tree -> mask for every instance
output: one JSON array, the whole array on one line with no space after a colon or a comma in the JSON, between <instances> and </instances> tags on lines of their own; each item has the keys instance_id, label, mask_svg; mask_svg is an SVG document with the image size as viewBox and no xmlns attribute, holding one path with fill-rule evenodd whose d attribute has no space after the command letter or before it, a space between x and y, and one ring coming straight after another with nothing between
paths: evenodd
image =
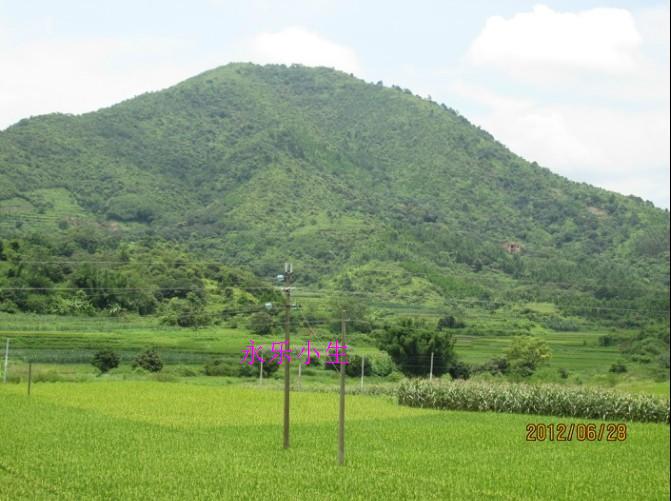
<instances>
[{"instance_id":1,"label":"tree","mask_svg":"<svg viewBox=\"0 0 671 501\"><path fill-rule=\"evenodd\" d=\"M437 330L462 328L465 326L464 323L458 320L452 315L446 315L439 320L437 326Z\"/></svg>"},{"instance_id":2,"label":"tree","mask_svg":"<svg viewBox=\"0 0 671 501\"><path fill-rule=\"evenodd\" d=\"M267 335L271 333L273 329L273 317L266 312L261 311L253 314L250 319L250 328L255 334L262 335Z\"/></svg>"},{"instance_id":3,"label":"tree","mask_svg":"<svg viewBox=\"0 0 671 501\"><path fill-rule=\"evenodd\" d=\"M196 293L188 292L186 299L175 297L171 298L164 310L161 319L162 324L175 325L182 327L192 327L196 328L211 323L212 317L204 309L203 301Z\"/></svg>"},{"instance_id":4,"label":"tree","mask_svg":"<svg viewBox=\"0 0 671 501\"><path fill-rule=\"evenodd\" d=\"M120 360L119 356L114 352L110 350L106 350L104 351L100 351L95 354L91 363L95 367L102 373L106 373L110 370L119 366Z\"/></svg>"},{"instance_id":5,"label":"tree","mask_svg":"<svg viewBox=\"0 0 671 501\"><path fill-rule=\"evenodd\" d=\"M533 336L515 336L510 347L506 352L506 357L511 372L518 375L525 376L530 376L536 369L540 365L548 362L551 357L551 351L545 341Z\"/></svg>"},{"instance_id":6,"label":"tree","mask_svg":"<svg viewBox=\"0 0 671 501\"><path fill-rule=\"evenodd\" d=\"M332 316L333 320L330 325L330 329L332 333L339 333L341 329L341 315L344 310L347 319L348 331L359 332L371 332L370 323L368 320L368 307L365 301L361 301L360 298L354 298L341 296L331 300L328 309Z\"/></svg>"},{"instance_id":7,"label":"tree","mask_svg":"<svg viewBox=\"0 0 671 501\"><path fill-rule=\"evenodd\" d=\"M456 365L456 357L454 351L455 341L452 334L446 331L436 331L428 328L422 323L408 319L403 319L397 324L386 327L381 339L381 349L387 351L393 360L404 374L412 376L429 375L431 353L434 353L433 368L433 374L439 376L449 371L450 367Z\"/></svg>"},{"instance_id":8,"label":"tree","mask_svg":"<svg viewBox=\"0 0 671 501\"><path fill-rule=\"evenodd\" d=\"M163 364L159 354L155 350L151 349L144 352L137 356L134 363L134 367L140 367L150 372L159 372L163 368Z\"/></svg>"}]
</instances>

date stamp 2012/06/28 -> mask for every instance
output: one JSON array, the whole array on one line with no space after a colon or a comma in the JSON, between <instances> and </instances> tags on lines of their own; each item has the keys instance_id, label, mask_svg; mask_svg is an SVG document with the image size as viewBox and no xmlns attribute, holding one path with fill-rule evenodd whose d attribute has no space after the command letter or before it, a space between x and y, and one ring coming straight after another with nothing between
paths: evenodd
<instances>
[{"instance_id":1,"label":"date stamp 2012/06/28","mask_svg":"<svg viewBox=\"0 0 671 501\"><path fill-rule=\"evenodd\" d=\"M603 423L599 424L589 423L529 423L526 427L526 441L544 441L563 442L576 440L582 442L586 441L591 442L599 441L618 442L624 442L627 438L627 425L624 423Z\"/></svg>"}]
</instances>

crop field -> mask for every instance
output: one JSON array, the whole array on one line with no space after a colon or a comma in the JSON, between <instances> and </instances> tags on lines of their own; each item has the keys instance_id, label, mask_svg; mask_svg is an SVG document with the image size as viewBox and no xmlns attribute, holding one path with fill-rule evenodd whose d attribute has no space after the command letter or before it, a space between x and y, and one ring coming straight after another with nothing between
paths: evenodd
<instances>
[{"instance_id":1,"label":"crop field","mask_svg":"<svg viewBox=\"0 0 671 501\"><path fill-rule=\"evenodd\" d=\"M669 433L667 425L629 423L625 442L526 442L526 423L568 422L572 420L536 416L438 411L399 406L388 397L347 396L346 465L336 465L337 394L300 392L292 394L292 424L291 449L281 448L281 392L249 385L209 386L178 383L138 382L99 382L95 383L36 383L30 398L22 385L0 385L0 499L377 499L391 497L398 499L669 499Z\"/></svg>"},{"instance_id":2,"label":"crop field","mask_svg":"<svg viewBox=\"0 0 671 501\"><path fill-rule=\"evenodd\" d=\"M604 334L600 332L554 332L541 335L542 339L546 340L552 351L551 367L565 367L577 370L586 369L592 369L606 371L610 365L622 356L616 346L598 346L598 338ZM511 337L507 336L457 336L457 343L460 355L468 362L481 363L494 356L500 355L510 345Z\"/></svg>"},{"instance_id":3,"label":"crop field","mask_svg":"<svg viewBox=\"0 0 671 501\"><path fill-rule=\"evenodd\" d=\"M27 361L35 362L34 374L43 380L78 380L95 378L97 371L89 364L95 352L102 349L111 349L120 354L124 366L128 367L134 356L142 350L152 347L159 351L169 373L179 376L181 367L188 366L189 372L202 373L204 364L214 358L225 358L232 365L237 364L243 349L251 338L263 345L284 337L280 333L264 336L255 335L242 325L235 328L228 326L213 326L197 329L185 329L162 326L151 320L140 317L118 318L72 317L58 317L42 315L9 315L0 313L0 342L10 338L10 377L26 379ZM552 351L552 357L547 367L543 367L533 378L533 382L547 382L603 386L629 392L653 394L668 398L669 392L668 380L656 381L646 366L629 362L627 374L609 374L609 367L622 359L622 354L616 346L599 346L598 338L608 332L597 331L565 332L548 331L537 334L546 341ZM512 336L490 335L456 335L456 354L464 361L471 364L480 364L492 358L501 356L511 342ZM347 338L353 354L375 355L381 353L373 339L366 334L354 333ZM307 338L318 339L322 348L335 336L322 327L313 332L301 327L291 338L295 345L305 342ZM308 369L304 374L307 381L332 383L334 374L330 371ZM559 368L569 372L569 379L560 379Z\"/></svg>"}]
</instances>

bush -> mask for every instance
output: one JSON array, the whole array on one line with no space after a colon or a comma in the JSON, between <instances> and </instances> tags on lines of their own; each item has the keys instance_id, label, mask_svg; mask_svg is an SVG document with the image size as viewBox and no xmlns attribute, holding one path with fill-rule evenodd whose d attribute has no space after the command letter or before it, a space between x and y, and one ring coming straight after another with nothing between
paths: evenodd
<instances>
[{"instance_id":1,"label":"bush","mask_svg":"<svg viewBox=\"0 0 671 501\"><path fill-rule=\"evenodd\" d=\"M449 368L448 372L452 379L469 379L471 374L471 369L469 365L465 363L457 361L452 363Z\"/></svg>"},{"instance_id":2,"label":"bush","mask_svg":"<svg viewBox=\"0 0 671 501\"><path fill-rule=\"evenodd\" d=\"M508 360L504 357L499 358L495 358L491 359L478 368L476 372L486 372L492 375L507 374L509 371L509 365Z\"/></svg>"},{"instance_id":3,"label":"bush","mask_svg":"<svg viewBox=\"0 0 671 501\"><path fill-rule=\"evenodd\" d=\"M266 312L261 311L253 314L250 318L249 324L250 330L254 333L258 335L266 335L271 334L273 330L274 320L272 316Z\"/></svg>"},{"instance_id":4,"label":"bush","mask_svg":"<svg viewBox=\"0 0 671 501\"><path fill-rule=\"evenodd\" d=\"M255 362L252 366L245 362L240 364L240 360L212 359L205 364L204 369L205 375L210 376L248 377L258 377L259 373L259 363ZM267 359L263 365L263 373L264 377L268 377L277 372L280 366L275 362L270 363Z\"/></svg>"},{"instance_id":5,"label":"bush","mask_svg":"<svg viewBox=\"0 0 671 501\"><path fill-rule=\"evenodd\" d=\"M255 362L252 366L245 362L241 364L238 362L238 375L244 377L258 377L259 375L260 366L259 362ZM277 372L280 366L276 361L270 362L269 356L263 363L263 374L264 378L268 377Z\"/></svg>"},{"instance_id":6,"label":"bush","mask_svg":"<svg viewBox=\"0 0 671 501\"><path fill-rule=\"evenodd\" d=\"M437 324L437 330L450 329L460 329L465 327L464 322L457 320L453 315L447 315L439 320Z\"/></svg>"},{"instance_id":7,"label":"bush","mask_svg":"<svg viewBox=\"0 0 671 501\"><path fill-rule=\"evenodd\" d=\"M390 356L385 353L381 353L383 354L376 355L371 358L372 364L372 376L388 377L394 370L394 365L392 360Z\"/></svg>"},{"instance_id":8,"label":"bush","mask_svg":"<svg viewBox=\"0 0 671 501\"><path fill-rule=\"evenodd\" d=\"M163 368L163 364L159 354L154 350L148 350L137 356L134 363L134 367L139 367L150 372L159 372Z\"/></svg>"},{"instance_id":9,"label":"bush","mask_svg":"<svg viewBox=\"0 0 671 501\"><path fill-rule=\"evenodd\" d=\"M196 370L191 367L187 366L180 365L171 368L164 371L170 374L181 377L192 377L200 375Z\"/></svg>"},{"instance_id":10,"label":"bush","mask_svg":"<svg viewBox=\"0 0 671 501\"><path fill-rule=\"evenodd\" d=\"M102 373L106 373L106 372L119 366L120 362L120 357L114 352L110 350L106 350L104 351L100 351L95 354L91 363L95 367Z\"/></svg>"},{"instance_id":11,"label":"bush","mask_svg":"<svg viewBox=\"0 0 671 501\"><path fill-rule=\"evenodd\" d=\"M576 417L589 419L620 420L669 423L669 401L663 401L646 395L631 395L596 389L558 385L497 384L460 381L445 383L430 383L424 380L405 380L399 385L398 400L400 404L417 407L457 410L530 414L564 417Z\"/></svg>"},{"instance_id":12,"label":"bush","mask_svg":"<svg viewBox=\"0 0 671 501\"><path fill-rule=\"evenodd\" d=\"M360 355L354 355L350 357L349 362L345 367L345 372L348 376L361 377L362 363L363 365L364 376L370 376L372 372L372 361L370 357L363 357Z\"/></svg>"},{"instance_id":13,"label":"bush","mask_svg":"<svg viewBox=\"0 0 671 501\"><path fill-rule=\"evenodd\" d=\"M609 370L612 373L623 373L627 372L627 368L625 364L621 362L617 362L612 364Z\"/></svg>"},{"instance_id":14,"label":"bush","mask_svg":"<svg viewBox=\"0 0 671 501\"><path fill-rule=\"evenodd\" d=\"M242 363L244 364L239 364L238 368L238 372L237 376L244 377L258 377L259 371L259 365L250 365L247 363Z\"/></svg>"},{"instance_id":15,"label":"bush","mask_svg":"<svg viewBox=\"0 0 671 501\"><path fill-rule=\"evenodd\" d=\"M239 371L239 362L235 361L226 361L222 359L214 359L207 362L204 367L204 371L205 375L210 376L237 376Z\"/></svg>"}]
</instances>

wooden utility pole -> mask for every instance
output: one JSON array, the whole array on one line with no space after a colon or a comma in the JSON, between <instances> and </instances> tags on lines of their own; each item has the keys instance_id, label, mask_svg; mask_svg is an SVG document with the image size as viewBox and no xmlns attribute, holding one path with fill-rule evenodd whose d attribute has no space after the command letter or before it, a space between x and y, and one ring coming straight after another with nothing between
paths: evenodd
<instances>
[{"instance_id":1,"label":"wooden utility pole","mask_svg":"<svg viewBox=\"0 0 671 501\"><path fill-rule=\"evenodd\" d=\"M338 465L344 465L345 448L345 364L341 362L340 369L340 389L339 412L338 443ZM346 324L345 311L344 308L341 312L341 338L340 342L344 350L346 338Z\"/></svg>"},{"instance_id":2,"label":"wooden utility pole","mask_svg":"<svg viewBox=\"0 0 671 501\"><path fill-rule=\"evenodd\" d=\"M301 387L301 380L302 364L300 360L299 359L298 370L297 385L297 389L300 389Z\"/></svg>"},{"instance_id":3,"label":"wooden utility pole","mask_svg":"<svg viewBox=\"0 0 671 501\"><path fill-rule=\"evenodd\" d=\"M263 359L261 356L259 375L259 384L262 384L263 380ZM261 349L263 348L259 348L259 351L263 350Z\"/></svg>"},{"instance_id":4,"label":"wooden utility pole","mask_svg":"<svg viewBox=\"0 0 671 501\"><path fill-rule=\"evenodd\" d=\"M430 357L430 368L429 381L432 381L433 366L434 358L434 353L432 350Z\"/></svg>"},{"instance_id":5,"label":"wooden utility pole","mask_svg":"<svg viewBox=\"0 0 671 501\"><path fill-rule=\"evenodd\" d=\"M285 346L284 348L288 353L290 349L290 326L291 304L291 289L292 267L292 263L285 263L284 281L286 285L284 289L285 295ZM284 371L284 448L288 449L290 444L289 437L290 396L290 355L287 360L280 360L285 364Z\"/></svg>"},{"instance_id":6,"label":"wooden utility pole","mask_svg":"<svg viewBox=\"0 0 671 501\"><path fill-rule=\"evenodd\" d=\"M7 382L8 359L10 339L8 338L7 337L6 344L4 361L3 378L3 384Z\"/></svg>"}]
</instances>

